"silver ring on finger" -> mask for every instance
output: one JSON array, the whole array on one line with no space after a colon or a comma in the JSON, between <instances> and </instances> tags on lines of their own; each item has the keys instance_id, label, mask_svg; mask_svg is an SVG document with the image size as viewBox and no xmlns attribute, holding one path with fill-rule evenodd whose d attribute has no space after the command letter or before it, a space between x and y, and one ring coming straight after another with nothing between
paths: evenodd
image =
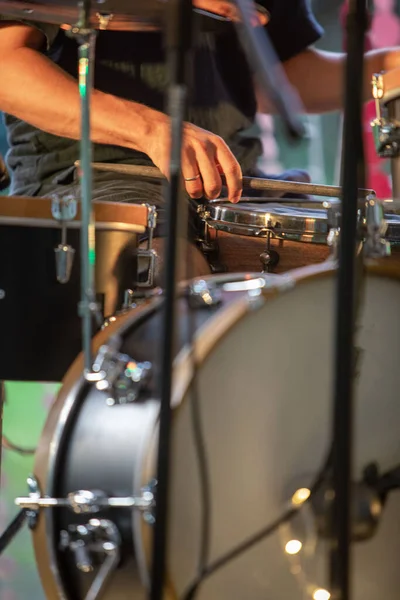
<instances>
[{"instance_id":1,"label":"silver ring on finger","mask_svg":"<svg viewBox=\"0 0 400 600\"><path fill-rule=\"evenodd\" d=\"M198 180L201 176L200 174L199 174L195 176L190 178L184 178L184 181L189 182Z\"/></svg>"}]
</instances>

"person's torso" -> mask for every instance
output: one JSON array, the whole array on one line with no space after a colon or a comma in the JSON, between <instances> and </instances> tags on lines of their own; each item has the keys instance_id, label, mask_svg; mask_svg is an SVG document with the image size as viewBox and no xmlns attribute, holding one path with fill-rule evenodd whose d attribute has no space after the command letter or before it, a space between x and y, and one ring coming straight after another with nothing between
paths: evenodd
<instances>
[{"instance_id":1,"label":"person's torso","mask_svg":"<svg viewBox=\"0 0 400 600\"><path fill-rule=\"evenodd\" d=\"M238 41L234 27L229 24L218 32L198 32L190 70L190 93L188 113L188 120L223 137L239 160L244 170L249 170L255 163L261 151L261 145L256 137L241 135L253 124L256 107L250 72ZM94 71L96 89L130 100L142 103L160 111L164 111L168 79L162 35L158 33L136 33L101 31L97 34ZM10 145L8 165L13 177L12 193L34 195L41 192L43 185L69 184L71 180L74 162L79 158L79 142L49 134L11 116L5 115ZM78 63L77 43L61 29L46 56L77 79ZM120 147L95 144L93 150L94 160L100 162L150 163L149 159L143 154Z\"/></svg>"}]
</instances>

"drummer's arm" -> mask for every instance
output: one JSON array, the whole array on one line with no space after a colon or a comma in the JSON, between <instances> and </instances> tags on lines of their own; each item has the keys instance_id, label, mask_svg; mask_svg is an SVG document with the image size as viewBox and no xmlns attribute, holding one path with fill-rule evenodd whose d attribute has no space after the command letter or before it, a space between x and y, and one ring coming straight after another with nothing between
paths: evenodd
<instances>
[{"instance_id":1,"label":"drummer's arm","mask_svg":"<svg viewBox=\"0 0 400 600\"><path fill-rule=\"evenodd\" d=\"M344 72L346 56L344 53L333 53L310 48L284 63L285 72L291 84L297 89L306 111L310 113L319 113L343 109L344 89ZM372 100L371 79L373 74L400 66L400 49L380 49L368 52L365 57L364 86L364 101ZM258 108L260 112L271 112L271 106L262 93L257 90Z\"/></svg>"},{"instance_id":2,"label":"drummer's arm","mask_svg":"<svg viewBox=\"0 0 400 600\"><path fill-rule=\"evenodd\" d=\"M12 24L0 21L0 110L10 114L40 129L57 136L78 140L80 136L80 109L79 90L77 82L40 52L45 43L45 36L38 29L19 23ZM93 141L101 144L121 146L147 154L164 175L168 176L170 156L169 150L170 138L169 118L164 114L149 107L94 90L91 103L91 136ZM195 199L205 195L211 199L220 196L222 184L219 168L223 170L226 178L229 201L239 201L242 189L241 169L238 162L225 142L221 138L190 123L185 123L182 150L182 173L187 193Z\"/></svg>"},{"instance_id":3,"label":"drummer's arm","mask_svg":"<svg viewBox=\"0 0 400 600\"><path fill-rule=\"evenodd\" d=\"M42 49L45 42L44 35L39 30L24 25L0 22L0 110L13 115L41 129L58 136L80 139L80 108L78 87L75 80L60 69L38 50ZM141 140L148 136L151 123L148 108L122 100L110 95L95 91L92 97L92 134L95 142L107 144L115 144L141 150Z\"/></svg>"}]
</instances>

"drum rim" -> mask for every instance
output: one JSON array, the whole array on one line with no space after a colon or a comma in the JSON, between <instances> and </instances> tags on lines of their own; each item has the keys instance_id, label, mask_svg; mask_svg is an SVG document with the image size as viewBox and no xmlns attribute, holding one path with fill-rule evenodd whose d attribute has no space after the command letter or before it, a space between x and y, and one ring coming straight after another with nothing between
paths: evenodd
<instances>
[{"instance_id":1,"label":"drum rim","mask_svg":"<svg viewBox=\"0 0 400 600\"><path fill-rule=\"evenodd\" d=\"M221 312L217 313L198 329L195 336L196 344L197 366L201 366L211 351L222 341L233 325L237 323L246 315L263 306L270 300L299 286L318 279L323 279L337 273L337 262L329 260L323 263L300 268L278 277L263 289L258 297L259 304L251 301L248 294L244 294L224 309L225 318L221 320ZM51 494L58 452L67 420L77 401L79 389L83 387L83 357L81 352L68 371L56 399L49 413L40 438L35 458L34 471L42 494ZM46 511L41 511L36 528L32 531L33 545L36 563L43 588L49 600L58 600L60 591L63 587L56 561L52 532L52 519L46 518ZM119 317L104 330L98 333L93 340L93 348L95 352L113 335L123 333L135 323L148 316L160 306L162 299L154 295L142 306ZM172 395L172 402L174 415L181 405L192 380L191 357L191 349L186 345L178 353L174 362L174 373ZM400 270L380 260L368 262L367 272L376 276L400 280ZM141 473L142 483L144 485L153 477L151 456L146 456ZM149 537L144 533L150 527L142 522L142 536L143 556L150 557ZM173 586L172 581L168 578L167 587ZM181 375L185 375L183 386ZM149 447L152 439L150 435Z\"/></svg>"},{"instance_id":2,"label":"drum rim","mask_svg":"<svg viewBox=\"0 0 400 600\"><path fill-rule=\"evenodd\" d=\"M302 209L285 203L279 204L279 198L276 203L267 204L264 211L250 209L251 197L248 204L236 205L225 203L207 206L203 218L210 228L240 235L246 235L250 237L266 237L270 235L275 239L322 244L326 244L328 233L328 219L326 209L302 208L309 213L301 214ZM271 224L261 223L265 214L271 214ZM281 212L276 211L277 205L281 208L286 209ZM293 226L295 222L297 226Z\"/></svg>"}]
</instances>

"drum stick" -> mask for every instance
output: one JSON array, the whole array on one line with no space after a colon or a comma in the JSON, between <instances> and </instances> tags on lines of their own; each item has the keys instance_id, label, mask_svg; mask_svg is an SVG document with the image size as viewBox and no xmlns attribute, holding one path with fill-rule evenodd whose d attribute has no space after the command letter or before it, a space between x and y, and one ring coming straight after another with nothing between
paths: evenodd
<instances>
[{"instance_id":1,"label":"drum stick","mask_svg":"<svg viewBox=\"0 0 400 600\"><path fill-rule=\"evenodd\" d=\"M263 191L275 191L283 193L288 193L338 198L341 196L342 190L341 186L332 186L290 181L243 176L243 189L249 189ZM92 168L97 171L112 172L131 176L135 178L143 179L164 180L164 176L156 167L121 164L103 163L92 163ZM359 189L360 198L375 196L375 191L368 189ZM226 182L224 175L220 175L224 186ZM79 160L74 164L79 168ZM250 200L246 199L247 203Z\"/></svg>"}]
</instances>

